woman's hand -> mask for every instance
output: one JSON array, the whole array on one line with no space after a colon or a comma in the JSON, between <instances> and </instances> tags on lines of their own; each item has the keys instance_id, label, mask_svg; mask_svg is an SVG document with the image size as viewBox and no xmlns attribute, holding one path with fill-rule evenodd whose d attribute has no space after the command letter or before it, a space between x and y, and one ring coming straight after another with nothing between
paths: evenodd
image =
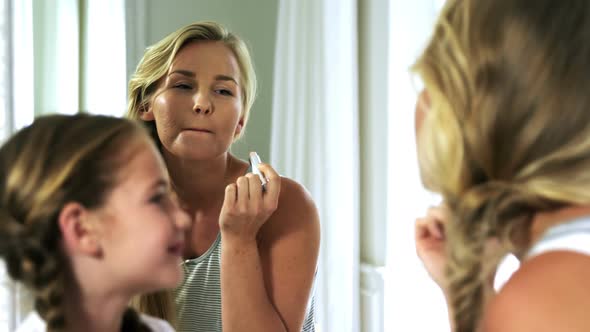
<instances>
[{"instance_id":1,"label":"woman's hand","mask_svg":"<svg viewBox=\"0 0 590 332\"><path fill-rule=\"evenodd\" d=\"M273 213L277 209L281 183L281 178L269 164L260 163L259 168L263 175L268 181L265 190L263 190L260 178L256 174L249 173L245 176L239 177L236 182L228 185L225 190L225 196L219 219L220 229L224 240L237 241L254 241L260 228Z\"/></svg>"},{"instance_id":2,"label":"woman's hand","mask_svg":"<svg viewBox=\"0 0 590 332\"><path fill-rule=\"evenodd\" d=\"M436 207L429 208L426 216L416 219L415 232L416 251L423 264L430 276L439 286L446 295L446 287L445 268L447 261L445 249L446 241L445 228L449 218L449 212L444 204Z\"/></svg>"}]
</instances>

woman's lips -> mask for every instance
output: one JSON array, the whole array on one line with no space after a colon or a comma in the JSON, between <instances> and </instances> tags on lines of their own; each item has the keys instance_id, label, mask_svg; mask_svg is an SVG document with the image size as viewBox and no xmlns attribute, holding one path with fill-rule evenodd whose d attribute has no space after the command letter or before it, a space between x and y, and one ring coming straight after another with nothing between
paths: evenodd
<instances>
[{"instance_id":1,"label":"woman's lips","mask_svg":"<svg viewBox=\"0 0 590 332\"><path fill-rule=\"evenodd\" d=\"M208 133L212 133L212 131L204 128L186 128L185 130L189 131L198 132Z\"/></svg>"}]
</instances>

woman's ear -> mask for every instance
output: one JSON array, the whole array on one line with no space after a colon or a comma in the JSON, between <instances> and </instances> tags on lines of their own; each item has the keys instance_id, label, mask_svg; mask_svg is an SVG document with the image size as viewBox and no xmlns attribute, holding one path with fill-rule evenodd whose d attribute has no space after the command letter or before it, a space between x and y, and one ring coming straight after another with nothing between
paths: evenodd
<instances>
[{"instance_id":1,"label":"woman's ear","mask_svg":"<svg viewBox=\"0 0 590 332\"><path fill-rule=\"evenodd\" d=\"M102 256L102 249L100 245L97 227L92 223L91 214L85 207L78 203L74 202L70 202L65 205L60 212L58 218L58 222L64 242L65 249L70 253L76 253L96 257Z\"/></svg>"},{"instance_id":2,"label":"woman's ear","mask_svg":"<svg viewBox=\"0 0 590 332\"><path fill-rule=\"evenodd\" d=\"M243 125L244 121L241 117L237 125L234 133L234 137L237 138L241 133L243 129Z\"/></svg>"},{"instance_id":3,"label":"woman's ear","mask_svg":"<svg viewBox=\"0 0 590 332\"><path fill-rule=\"evenodd\" d=\"M155 120L151 105L152 104L145 104L147 105L143 105L139 108L140 116L141 120L146 121L153 121Z\"/></svg>"}]
</instances>

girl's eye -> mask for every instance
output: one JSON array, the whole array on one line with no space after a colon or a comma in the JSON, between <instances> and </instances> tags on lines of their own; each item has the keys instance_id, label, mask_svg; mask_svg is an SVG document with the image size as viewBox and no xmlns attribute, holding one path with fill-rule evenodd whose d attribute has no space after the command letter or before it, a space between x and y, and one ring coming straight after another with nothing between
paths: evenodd
<instances>
[{"instance_id":1,"label":"girl's eye","mask_svg":"<svg viewBox=\"0 0 590 332\"><path fill-rule=\"evenodd\" d=\"M166 194L164 193L158 193L156 194L149 199L150 203L159 204L161 204L164 200L166 198Z\"/></svg>"}]
</instances>

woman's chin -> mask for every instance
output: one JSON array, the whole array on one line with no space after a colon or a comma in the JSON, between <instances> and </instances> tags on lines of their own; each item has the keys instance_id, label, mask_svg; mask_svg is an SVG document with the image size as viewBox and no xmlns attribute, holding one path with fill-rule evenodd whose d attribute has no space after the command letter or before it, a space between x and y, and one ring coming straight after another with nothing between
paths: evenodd
<instances>
[{"instance_id":1,"label":"woman's chin","mask_svg":"<svg viewBox=\"0 0 590 332\"><path fill-rule=\"evenodd\" d=\"M229 145L227 148L221 147L215 144L174 144L169 151L176 157L188 161L205 161L214 159L219 156L228 151Z\"/></svg>"}]
</instances>

